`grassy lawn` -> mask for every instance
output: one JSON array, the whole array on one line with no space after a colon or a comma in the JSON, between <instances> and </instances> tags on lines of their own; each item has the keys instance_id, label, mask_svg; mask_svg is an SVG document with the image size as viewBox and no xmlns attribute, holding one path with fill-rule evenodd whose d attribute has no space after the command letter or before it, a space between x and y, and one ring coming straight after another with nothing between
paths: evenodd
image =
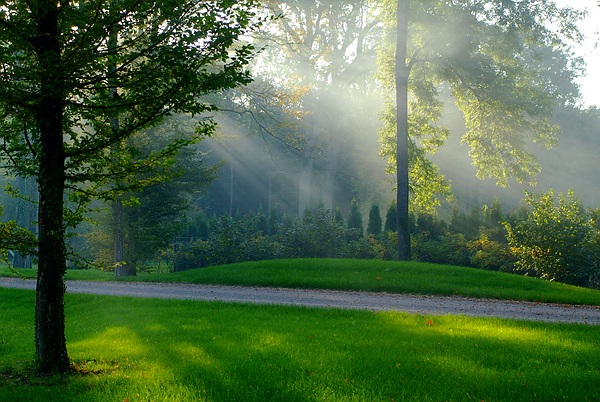
<instances>
[{"instance_id":1,"label":"grassy lawn","mask_svg":"<svg viewBox=\"0 0 600 402\"><path fill-rule=\"evenodd\" d=\"M190 270L178 273L148 274L141 273L135 277L120 280L167 282L183 282L203 284L218 284L252 286L380 291L392 293L405 293L447 295L576 304L600 305L600 291L571 286L518 275L460 267L425 263L370 260L320 259L293 259L244 263ZM94 270L68 270L67 279L97 280L115 280L113 273ZM0 275L12 275L6 268L0 268ZM35 276L34 270L22 270L24 275Z\"/></svg>"},{"instance_id":2,"label":"grassy lawn","mask_svg":"<svg viewBox=\"0 0 600 402\"><path fill-rule=\"evenodd\" d=\"M558 400L589 401L600 400L600 326L549 324L506 320L449 316L423 316L389 312L381 313L320 309L78 295L66 295L67 338L70 357L81 372L62 378L38 378L30 374L34 348L33 337L34 292L0 288L0 400L15 401L380 401L545 401Z\"/></svg>"}]
</instances>

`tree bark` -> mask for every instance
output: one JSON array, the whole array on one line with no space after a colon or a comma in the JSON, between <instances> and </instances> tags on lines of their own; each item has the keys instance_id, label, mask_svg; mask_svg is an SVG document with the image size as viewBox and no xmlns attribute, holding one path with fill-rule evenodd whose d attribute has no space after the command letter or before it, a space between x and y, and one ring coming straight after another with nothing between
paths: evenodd
<instances>
[{"instance_id":1,"label":"tree bark","mask_svg":"<svg viewBox=\"0 0 600 402\"><path fill-rule=\"evenodd\" d=\"M111 207L112 211L113 233L114 261L115 265L121 263L125 261L125 242L124 238L123 217L122 205L121 201L117 199L118 200L113 201Z\"/></svg>"},{"instance_id":2,"label":"tree bark","mask_svg":"<svg viewBox=\"0 0 600 402\"><path fill-rule=\"evenodd\" d=\"M63 221L64 191L65 186L64 145L62 135L63 116L64 112L60 63L61 59L58 37L58 2L46 0L38 3L38 36L35 41L36 51L42 72L40 86L41 97L36 117L39 127L41 148L39 152L39 175L38 182L40 197L38 217L39 227L39 259L37 280L35 322L35 339L38 370L43 373L62 373L69 369L69 360L66 347L64 305L66 261L65 232Z\"/></svg>"},{"instance_id":3,"label":"tree bark","mask_svg":"<svg viewBox=\"0 0 600 402\"><path fill-rule=\"evenodd\" d=\"M115 270L115 276L119 277L122 276L136 276L136 269L135 264L130 263L127 258L126 251L125 230L123 216L123 205L121 200L118 198L112 202L113 237L114 253L114 261L116 265Z\"/></svg>"},{"instance_id":4,"label":"tree bark","mask_svg":"<svg viewBox=\"0 0 600 402\"><path fill-rule=\"evenodd\" d=\"M411 256L409 224L409 186L408 153L408 83L409 69L406 63L408 31L408 0L398 0L397 9L397 37L396 60L396 83L397 129L396 167L397 175L397 219L398 241L398 260L410 260Z\"/></svg>"}]
</instances>

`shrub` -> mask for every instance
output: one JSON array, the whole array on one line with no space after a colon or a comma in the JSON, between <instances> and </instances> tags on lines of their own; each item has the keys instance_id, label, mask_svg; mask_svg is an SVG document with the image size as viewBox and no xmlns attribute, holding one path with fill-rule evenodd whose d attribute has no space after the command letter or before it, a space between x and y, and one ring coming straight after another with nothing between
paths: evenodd
<instances>
[{"instance_id":1,"label":"shrub","mask_svg":"<svg viewBox=\"0 0 600 402\"><path fill-rule=\"evenodd\" d=\"M430 239L425 232L413 236L412 242L413 254L414 258L418 261L439 263L466 266L470 266L470 252L467 246L467 242L465 236L460 233L447 233L438 239Z\"/></svg>"},{"instance_id":2,"label":"shrub","mask_svg":"<svg viewBox=\"0 0 600 402\"><path fill-rule=\"evenodd\" d=\"M347 228L351 230L356 229L350 233L352 234L351 240L356 240L360 237L362 237L364 233L362 217L357 203L355 199L352 200L350 215L348 216ZM358 237L354 237L355 234Z\"/></svg>"},{"instance_id":3,"label":"shrub","mask_svg":"<svg viewBox=\"0 0 600 402\"><path fill-rule=\"evenodd\" d=\"M598 248L599 231L595 221L595 212L586 212L581 203L570 189L566 197L560 194L556 198L552 189L538 196L527 193L525 201L530 207L531 211L526 218L513 225L506 223L510 248L517 258L516 265L519 270L533 269L542 278L583 286L594 286L594 282L598 276L600 262Z\"/></svg>"},{"instance_id":4,"label":"shrub","mask_svg":"<svg viewBox=\"0 0 600 402\"><path fill-rule=\"evenodd\" d=\"M506 243L491 240L486 233L482 233L478 239L468 242L467 247L471 253L470 262L472 266L488 270L507 272L515 272L515 257Z\"/></svg>"},{"instance_id":5,"label":"shrub","mask_svg":"<svg viewBox=\"0 0 600 402\"><path fill-rule=\"evenodd\" d=\"M314 257L340 257L343 253L345 245L346 231L342 225L329 210L322 207L314 213L307 211L302 220L296 220L288 229L283 231L278 238L278 242L282 248L281 252L283 257L291 258Z\"/></svg>"}]
</instances>

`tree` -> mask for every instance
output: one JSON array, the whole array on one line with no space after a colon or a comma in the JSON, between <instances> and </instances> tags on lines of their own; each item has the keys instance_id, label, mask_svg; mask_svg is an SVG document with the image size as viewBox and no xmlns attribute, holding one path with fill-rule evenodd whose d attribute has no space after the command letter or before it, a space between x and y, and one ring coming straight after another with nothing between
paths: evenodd
<instances>
[{"instance_id":1,"label":"tree","mask_svg":"<svg viewBox=\"0 0 600 402\"><path fill-rule=\"evenodd\" d=\"M182 234L183 228L189 225L189 216L195 212L197 198L215 177L218 164L208 168L205 158L206 154L199 151L197 144L182 149L171 157L171 162L159 177L153 176L157 180L141 189L123 194L122 199L127 201L120 205L122 230L121 239L123 243L122 259L114 261L114 222L109 219L105 210L101 210L95 221L101 222L87 234L89 248L97 264L104 266L115 266L115 276L119 265L125 263L135 275L137 263L153 259L160 250L172 245L176 237ZM151 153L168 145L172 138L182 136L181 130L193 132L194 120L184 114L167 118L163 123L142 132L127 140L128 146L137 148L142 153L137 157L142 159ZM130 177L132 181L147 180L148 174ZM112 207L109 215L113 215L114 209Z\"/></svg>"},{"instance_id":2,"label":"tree","mask_svg":"<svg viewBox=\"0 0 600 402\"><path fill-rule=\"evenodd\" d=\"M373 204L370 209L369 213L369 217L367 227L367 234L372 234L376 236L380 235L382 231L382 222L379 205Z\"/></svg>"},{"instance_id":3,"label":"tree","mask_svg":"<svg viewBox=\"0 0 600 402\"><path fill-rule=\"evenodd\" d=\"M8 263L8 250L25 255L29 255L34 253L36 246L36 237L30 230L19 227L14 220L4 222L0 221L0 232L3 236L0 236L0 259L1 259ZM4 206L0 205L0 216L2 215Z\"/></svg>"},{"instance_id":4,"label":"tree","mask_svg":"<svg viewBox=\"0 0 600 402\"><path fill-rule=\"evenodd\" d=\"M388 91L396 90L395 104L390 100L382 132L382 154L388 157L391 171L396 174L399 241L399 259L410 258L410 242L407 223L409 194L418 206L429 208L436 205L435 194L449 195L449 184L427 157L441 146L450 132L437 124L444 105L439 99L442 91L452 96L464 116L467 130L462 139L471 149L470 154L481 178L495 178L499 185L508 186L510 177L520 181L533 181L540 168L535 157L525 146L529 141L551 146L559 129L550 122L554 106L575 101L578 92L561 93L558 70L571 80L581 71L581 62L571 57L564 39L578 39L579 35L575 23L582 14L569 8L559 8L548 0L504 1L410 2L406 0L390 0L385 2L388 45L383 46L381 81ZM388 43L395 43L395 58L391 56L393 47Z\"/></svg>"},{"instance_id":5,"label":"tree","mask_svg":"<svg viewBox=\"0 0 600 402\"><path fill-rule=\"evenodd\" d=\"M352 201L350 213L347 222L347 228L350 230L355 232L355 237L359 238L363 236L364 231L363 224L362 215L359 209L357 201L354 198Z\"/></svg>"},{"instance_id":6,"label":"tree","mask_svg":"<svg viewBox=\"0 0 600 402\"><path fill-rule=\"evenodd\" d=\"M384 228L385 232L396 232L397 230L397 220L396 216L397 214L397 210L396 203L392 202L388 208L386 214L385 226Z\"/></svg>"},{"instance_id":7,"label":"tree","mask_svg":"<svg viewBox=\"0 0 600 402\"><path fill-rule=\"evenodd\" d=\"M64 328L64 275L66 268L65 238L67 229L81 220L83 208L94 196L109 198L129 189L125 179L133 172L149 171L161 160L188 142L179 138L144 161L135 160L132 149L113 147L139 130L153 125L167 115L179 112L205 114L215 108L201 100L202 95L249 82L250 78L244 68L252 52L252 47L237 40L252 22L251 0L230 1L126 0L93 0L85 3L44 0L33 1L13 0L4 3L0 11L0 61L2 68L0 75L0 134L4 143L0 153L1 162L14 174L37 178L39 197L38 275L37 280L35 326L37 366L40 372L65 372L69 367ZM210 134L214 124L209 119L199 124L198 135ZM109 36L112 32L120 33L112 48ZM65 196L75 205L75 209L65 209ZM119 127L110 124L115 116L119 117Z\"/></svg>"},{"instance_id":8,"label":"tree","mask_svg":"<svg viewBox=\"0 0 600 402\"><path fill-rule=\"evenodd\" d=\"M33 178L26 178L19 176L15 178L8 177L3 186L7 199L5 201L0 198L0 204L4 203L7 220L14 220L17 226L36 234L35 226L37 207L37 192L36 183ZM15 250L11 250L12 260L12 265L16 268L31 268L33 263L33 254L23 254Z\"/></svg>"},{"instance_id":9,"label":"tree","mask_svg":"<svg viewBox=\"0 0 600 402\"><path fill-rule=\"evenodd\" d=\"M193 206L196 196L206 188L208 184L216 175L216 169L207 167L201 155L191 149L187 149L176 158L171 179L150 185L132 195L139 200L139 205L125 206L123 211L126 234L126 260L135 271L138 261L151 259L162 248L172 245L177 234L181 232L184 223Z\"/></svg>"},{"instance_id":10,"label":"tree","mask_svg":"<svg viewBox=\"0 0 600 402\"><path fill-rule=\"evenodd\" d=\"M345 164L344 156L350 154L357 141L353 139L348 140L349 135L359 133L365 122L370 117L369 113L348 113L349 109L367 109L367 102L363 102L368 94L373 92L374 86L369 84L380 28L379 7L371 0L321 1L308 2L299 0L284 1L264 1L273 14L282 16L269 31L270 40L284 45L269 48L277 54L271 55L269 71L265 74L267 80L274 82L288 82L292 76L294 84L300 81L305 88L302 94L303 127L305 140L299 170L298 212L300 216L321 198L326 208L332 210L338 202L334 202L335 190L345 183L339 176L340 171L353 169L358 170L355 164ZM321 188L321 194L315 195L315 188ZM323 172L318 183L317 172ZM347 174L354 179L356 174Z\"/></svg>"},{"instance_id":11,"label":"tree","mask_svg":"<svg viewBox=\"0 0 600 402\"><path fill-rule=\"evenodd\" d=\"M397 31L396 46L395 69L396 107L396 176L397 192L396 203L398 211L396 217L397 221L398 245L398 260L410 260L411 256L409 224L409 187L408 112L408 81L410 69L406 62L407 58L408 26L408 20L409 4L408 0L398 0L396 14L396 26Z\"/></svg>"}]
</instances>

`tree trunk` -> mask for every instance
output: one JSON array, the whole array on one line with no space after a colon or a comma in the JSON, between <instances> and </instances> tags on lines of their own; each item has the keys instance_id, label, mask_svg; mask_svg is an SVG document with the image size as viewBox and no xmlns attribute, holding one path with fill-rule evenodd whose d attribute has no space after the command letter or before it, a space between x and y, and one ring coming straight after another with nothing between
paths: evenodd
<instances>
[{"instance_id":1,"label":"tree trunk","mask_svg":"<svg viewBox=\"0 0 600 402\"><path fill-rule=\"evenodd\" d=\"M126 240L123 213L123 205L120 197L118 195L112 204L113 232L114 258L115 268L115 276L136 276L136 268L134 264L130 264L127 259L126 248ZM113 29L109 35L109 52L113 53L117 47L117 32ZM114 136L118 136L120 122L119 121L119 116L115 115L110 118L111 129ZM118 89L113 78L109 78L110 87L109 94L115 100L118 96ZM117 66L113 64L109 67L111 75L115 73ZM113 147L120 147L119 142Z\"/></svg>"},{"instance_id":2,"label":"tree trunk","mask_svg":"<svg viewBox=\"0 0 600 402\"><path fill-rule=\"evenodd\" d=\"M112 204L113 231L114 261L116 265L115 270L115 276L119 277L124 276L136 276L136 266L130 262L127 257L126 252L125 232L123 216L123 207L122 202L118 197Z\"/></svg>"},{"instance_id":3,"label":"tree trunk","mask_svg":"<svg viewBox=\"0 0 600 402\"><path fill-rule=\"evenodd\" d=\"M301 170L299 180L299 193L298 212L298 216L302 217L304 213L310 206L312 183L312 176L314 160L313 159L313 151L311 142L310 141L303 153Z\"/></svg>"},{"instance_id":4,"label":"tree trunk","mask_svg":"<svg viewBox=\"0 0 600 402\"><path fill-rule=\"evenodd\" d=\"M409 182L408 159L408 102L407 98L409 69L406 63L408 31L408 0L398 0L397 11L397 37L396 60L396 86L397 128L396 168L397 172L397 218L398 240L398 260L411 260L409 222Z\"/></svg>"},{"instance_id":5,"label":"tree trunk","mask_svg":"<svg viewBox=\"0 0 600 402\"><path fill-rule=\"evenodd\" d=\"M28 229L35 233L34 221L36 220L35 216L37 211L34 201L38 199L37 194L35 180L30 177L27 178L20 176L17 179L17 188L19 192L25 199L21 199L17 200L16 213L16 222L18 226ZM32 256L27 254L22 254L16 251L14 251L13 266L16 268L32 268Z\"/></svg>"},{"instance_id":6,"label":"tree trunk","mask_svg":"<svg viewBox=\"0 0 600 402\"><path fill-rule=\"evenodd\" d=\"M332 125L333 130L330 130L330 142L327 151L326 174L325 172L324 184L322 189L323 201L324 208L330 211L334 211L334 196L340 149L339 139L334 138L334 135L336 127Z\"/></svg>"},{"instance_id":7,"label":"tree trunk","mask_svg":"<svg viewBox=\"0 0 600 402\"><path fill-rule=\"evenodd\" d=\"M114 263L116 264L114 272L116 277L127 276L136 276L136 267L127 256L126 239L123 209L123 205L121 200L118 196L112 203L111 208L112 208L113 236L114 258Z\"/></svg>"},{"instance_id":8,"label":"tree trunk","mask_svg":"<svg viewBox=\"0 0 600 402\"><path fill-rule=\"evenodd\" d=\"M233 217L234 195L234 174L233 157L230 162L230 173L229 194L229 217Z\"/></svg>"},{"instance_id":9,"label":"tree trunk","mask_svg":"<svg viewBox=\"0 0 600 402\"><path fill-rule=\"evenodd\" d=\"M40 141L38 182L40 197L38 217L39 227L39 260L37 280L35 322L35 339L38 370L43 373L62 373L69 369L69 360L66 347L64 305L66 261L65 233L63 221L64 191L65 180L64 149L62 134L63 102L61 69L60 68L60 51L58 39L58 2L46 0L38 3L38 37L36 43L36 52L42 71L40 87L41 97L36 117L39 127Z\"/></svg>"}]
</instances>

